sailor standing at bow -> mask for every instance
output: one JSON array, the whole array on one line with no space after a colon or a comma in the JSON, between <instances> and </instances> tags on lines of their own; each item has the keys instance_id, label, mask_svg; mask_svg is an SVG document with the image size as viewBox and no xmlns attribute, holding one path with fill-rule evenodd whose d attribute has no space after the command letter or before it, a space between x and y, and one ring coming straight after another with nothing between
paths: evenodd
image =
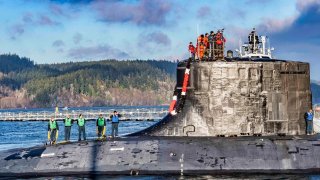
<instances>
[{"instance_id":1,"label":"sailor standing at bow","mask_svg":"<svg viewBox=\"0 0 320 180\"><path fill-rule=\"evenodd\" d=\"M118 136L118 132L119 118L122 116L116 111L114 111L112 115L111 114L110 118L112 122L112 138L116 137Z\"/></svg>"},{"instance_id":2,"label":"sailor standing at bow","mask_svg":"<svg viewBox=\"0 0 320 180\"><path fill-rule=\"evenodd\" d=\"M66 115L68 116L64 119L65 129L65 141L70 141L71 128L73 121L70 117L70 115Z\"/></svg>"},{"instance_id":3,"label":"sailor standing at bow","mask_svg":"<svg viewBox=\"0 0 320 180\"><path fill-rule=\"evenodd\" d=\"M105 137L106 126L106 122L103 116L102 115L101 113L96 121L97 131L98 139L102 138L100 137Z\"/></svg>"},{"instance_id":4,"label":"sailor standing at bow","mask_svg":"<svg viewBox=\"0 0 320 180\"><path fill-rule=\"evenodd\" d=\"M54 118L55 117L51 117L50 121L49 119L48 128L48 141L50 141L50 144L55 144L58 138L58 134L59 128L58 124Z\"/></svg>"},{"instance_id":5,"label":"sailor standing at bow","mask_svg":"<svg viewBox=\"0 0 320 180\"><path fill-rule=\"evenodd\" d=\"M79 131L78 141L81 141L81 133L83 136L83 140L86 140L85 124L86 120L83 118L82 114L80 114L78 119L77 122L79 128L78 132Z\"/></svg>"}]
</instances>

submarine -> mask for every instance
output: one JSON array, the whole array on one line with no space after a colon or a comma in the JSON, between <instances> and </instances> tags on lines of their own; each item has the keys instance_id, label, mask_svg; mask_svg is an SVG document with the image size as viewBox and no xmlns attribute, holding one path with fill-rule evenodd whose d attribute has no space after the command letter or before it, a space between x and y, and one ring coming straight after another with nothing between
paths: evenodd
<instances>
[{"instance_id":1,"label":"submarine","mask_svg":"<svg viewBox=\"0 0 320 180\"><path fill-rule=\"evenodd\" d=\"M254 29L248 36L248 43L239 47L238 56L233 58L233 52L228 51L227 57L216 55L224 52L224 45L217 49L213 48L212 59L190 59L177 63L177 82L168 114L162 120L143 130L118 138L101 141L92 140L14 149L0 152L0 177L76 175L140 175L161 174L184 175L207 174L242 173L313 173L320 172L320 140L314 135L306 136L304 114L312 107L310 85L310 70L309 63L276 59L271 55L272 48L266 48L267 36L259 36Z\"/></svg>"}]
</instances>

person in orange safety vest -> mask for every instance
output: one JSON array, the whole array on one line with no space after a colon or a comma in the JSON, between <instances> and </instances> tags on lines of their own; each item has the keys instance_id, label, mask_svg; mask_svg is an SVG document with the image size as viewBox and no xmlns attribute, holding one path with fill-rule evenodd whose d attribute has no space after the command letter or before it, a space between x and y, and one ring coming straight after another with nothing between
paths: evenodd
<instances>
[{"instance_id":1,"label":"person in orange safety vest","mask_svg":"<svg viewBox=\"0 0 320 180\"><path fill-rule=\"evenodd\" d=\"M197 53L196 52L198 59L200 54L199 49L200 51L199 46L202 42L203 43L204 36L202 33L199 37L198 35L196 47Z\"/></svg>"},{"instance_id":2,"label":"person in orange safety vest","mask_svg":"<svg viewBox=\"0 0 320 180\"><path fill-rule=\"evenodd\" d=\"M216 57L221 58L219 59L223 58L223 54L224 44L226 42L225 38L224 38L222 33L219 31L218 31L215 36L215 46L216 46L215 48L217 52L215 53L216 55Z\"/></svg>"},{"instance_id":3,"label":"person in orange safety vest","mask_svg":"<svg viewBox=\"0 0 320 180\"><path fill-rule=\"evenodd\" d=\"M215 36L216 44L219 45L223 45L221 44L226 42L226 39L225 39L220 31L218 31Z\"/></svg>"},{"instance_id":4,"label":"person in orange safety vest","mask_svg":"<svg viewBox=\"0 0 320 180\"><path fill-rule=\"evenodd\" d=\"M201 60L204 56L205 51L205 47L204 43L200 43L198 47L197 45L197 49L199 60Z\"/></svg>"},{"instance_id":5,"label":"person in orange safety vest","mask_svg":"<svg viewBox=\"0 0 320 180\"><path fill-rule=\"evenodd\" d=\"M199 37L198 35L197 41L197 45L198 47L200 43L203 42L204 38L204 35L202 33Z\"/></svg>"},{"instance_id":6,"label":"person in orange safety vest","mask_svg":"<svg viewBox=\"0 0 320 180\"><path fill-rule=\"evenodd\" d=\"M194 58L193 59L195 58L196 49L192 43L193 42L190 42L188 47L190 54L190 58Z\"/></svg>"}]
</instances>

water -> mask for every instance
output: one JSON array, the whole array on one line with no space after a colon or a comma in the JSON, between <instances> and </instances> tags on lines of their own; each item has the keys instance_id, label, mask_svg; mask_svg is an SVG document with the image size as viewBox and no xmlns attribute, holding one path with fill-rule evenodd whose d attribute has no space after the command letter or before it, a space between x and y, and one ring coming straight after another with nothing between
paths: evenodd
<instances>
[{"instance_id":1,"label":"water","mask_svg":"<svg viewBox=\"0 0 320 180\"><path fill-rule=\"evenodd\" d=\"M14 148L29 147L37 145L41 145L45 143L47 139L47 134L48 122L41 121L19 122L0 122L0 151ZM184 176L171 176L167 175L155 176L97 176L93 178L89 176L74 176L40 177L36 178L32 177L31 179L45 180L46 179L62 180L79 179L105 179L128 180L135 180L139 179L146 180L156 180L195 179L200 180L211 179L215 180L222 179L230 180L239 179L246 179L250 180L261 179L267 180L268 179L274 180L278 179L285 180L297 179L314 180L320 180L320 175L314 174L278 174L274 175L268 174L269 175L249 174L232 174L230 175L206 175ZM119 134L122 135L138 131L154 124L157 121L122 121L119 125ZM88 139L92 139L96 138L96 126L95 121L87 121L86 126L86 131ZM71 132L71 140L75 142L78 138L78 128L77 124L73 124ZM64 129L63 122L59 121L58 123L60 128L58 140L64 140ZM111 123L107 121L107 135L110 135L111 131ZM19 178L23 180L28 178ZM0 178L1 179L9 179L7 178Z\"/></svg>"},{"instance_id":2,"label":"water","mask_svg":"<svg viewBox=\"0 0 320 180\"><path fill-rule=\"evenodd\" d=\"M22 147L27 147L44 144L46 142L47 138L48 122L42 121L6 122L0 121L0 151L3 150ZM119 124L119 135L123 135L141 130L155 123L157 121L121 121ZM96 138L96 121L86 121L86 131L87 139L92 139ZM78 140L78 128L77 124L73 124L71 131L71 141L74 141ZM58 141L64 140L64 126L62 121L57 121L59 126L59 134ZM111 134L111 122L107 121L107 130L106 132L108 136Z\"/></svg>"},{"instance_id":3,"label":"water","mask_svg":"<svg viewBox=\"0 0 320 180\"><path fill-rule=\"evenodd\" d=\"M47 139L47 134L48 122L36 121L28 121L22 122L18 121L14 122L8 122L0 121L0 151L15 148L28 147L37 145L41 145L45 143ZM141 130L153 124L158 121L121 121L119 125L119 135L123 135ZM130 109L134 110L144 108L146 109L151 108L165 108L168 106L109 106L107 107L78 107L68 108L68 111L87 110L102 110L106 112L113 112L113 110L124 109ZM0 113L7 112L31 112L50 111L54 112L56 108L42 108L38 109L0 109ZM96 138L96 126L95 121L87 121L86 126L86 131L87 139L92 139ZM75 141L78 140L78 128L77 124L73 124L71 132L71 141ZM59 134L58 141L64 140L64 126L62 121L58 121L59 127ZM111 122L107 122L107 135L111 135ZM63 111L61 107L59 111Z\"/></svg>"}]
</instances>

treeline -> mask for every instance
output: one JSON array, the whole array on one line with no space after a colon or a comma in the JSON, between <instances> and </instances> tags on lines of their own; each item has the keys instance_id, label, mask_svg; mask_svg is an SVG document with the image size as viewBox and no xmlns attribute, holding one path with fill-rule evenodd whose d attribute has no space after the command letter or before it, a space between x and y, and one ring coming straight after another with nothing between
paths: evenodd
<instances>
[{"instance_id":1,"label":"treeline","mask_svg":"<svg viewBox=\"0 0 320 180\"><path fill-rule=\"evenodd\" d=\"M27 69L32 68L35 66L33 61L32 61L28 58L22 57L21 59L18 55L14 54L2 54L4 55L0 55L0 72L6 73L14 71L21 71Z\"/></svg>"},{"instance_id":2,"label":"treeline","mask_svg":"<svg viewBox=\"0 0 320 180\"><path fill-rule=\"evenodd\" d=\"M12 54L0 55L0 108L35 107L72 106L92 106L115 105L157 105L169 103L175 83L176 62L150 60L146 61L139 60L129 61L104 60L100 61L80 62L74 62L54 64L36 64L29 59ZM313 103L320 103L320 85L314 82L311 85Z\"/></svg>"},{"instance_id":3,"label":"treeline","mask_svg":"<svg viewBox=\"0 0 320 180\"><path fill-rule=\"evenodd\" d=\"M27 58L21 58L16 55L1 55L0 64L7 63L12 65L1 68L2 76L0 76L0 86L4 86L10 88L14 91L24 90L27 97L30 101L26 106L39 107L50 107L55 105L64 106L103 105L154 105L168 103L175 80L176 63L167 61L158 61L152 60L144 61L140 60L130 61L123 61L109 60L85 62L74 62L55 64L48 64L36 65ZM118 93L126 93L122 95Z\"/></svg>"}]
</instances>

